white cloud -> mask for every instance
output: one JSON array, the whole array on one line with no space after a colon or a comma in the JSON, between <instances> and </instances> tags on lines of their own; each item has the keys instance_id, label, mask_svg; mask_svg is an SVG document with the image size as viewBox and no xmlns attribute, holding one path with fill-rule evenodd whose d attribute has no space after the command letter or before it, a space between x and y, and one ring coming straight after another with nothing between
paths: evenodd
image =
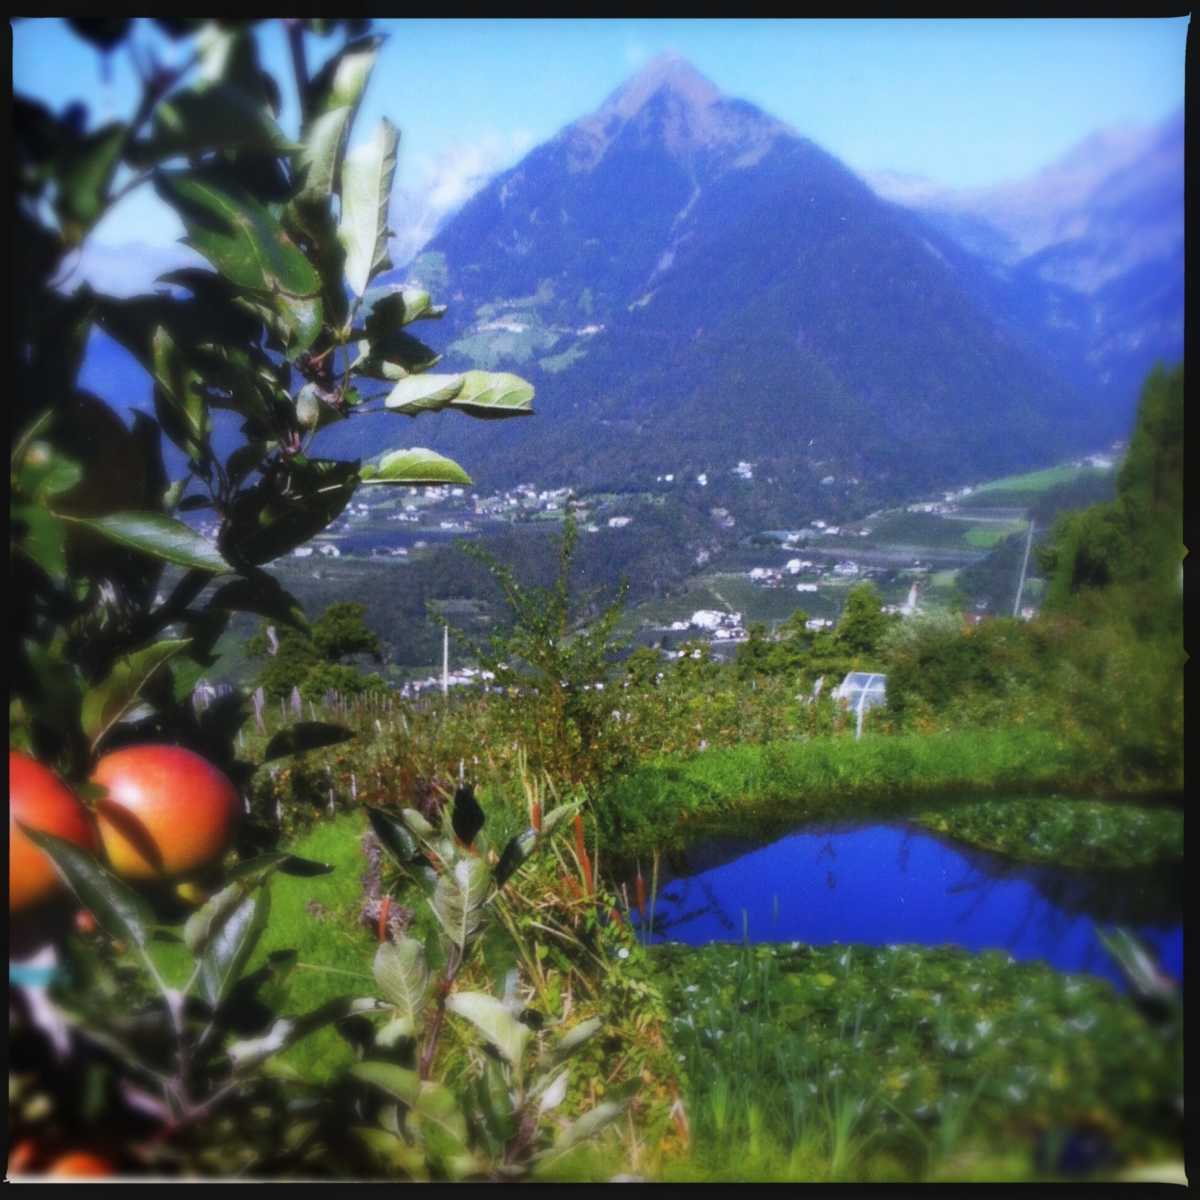
<instances>
[{"instance_id":1,"label":"white cloud","mask_svg":"<svg viewBox=\"0 0 1200 1200\"><path fill-rule=\"evenodd\" d=\"M97 292L121 298L155 291L158 286L155 281L161 274L187 267L209 267L207 261L189 248L180 244L152 245L143 242L103 243L91 240L86 242L76 257L67 261L56 282L61 290L72 293L84 281Z\"/></svg>"},{"instance_id":2,"label":"white cloud","mask_svg":"<svg viewBox=\"0 0 1200 1200\"><path fill-rule=\"evenodd\" d=\"M494 176L515 163L536 144L535 134L525 127L504 131L488 130L475 140L453 142L437 155L419 155L407 161L402 175L413 181L410 187L397 186L392 200L389 224L396 234L391 243L392 260L399 266L409 262L433 236L442 224ZM184 233L177 216L152 194L135 193L94 230L74 265L68 262L60 287L69 292L85 281L98 291L121 298L154 290L157 276L185 266L207 266L205 259L175 240Z\"/></svg>"},{"instance_id":3,"label":"white cloud","mask_svg":"<svg viewBox=\"0 0 1200 1200\"><path fill-rule=\"evenodd\" d=\"M392 244L392 256L397 265L409 261L437 231L440 225L498 173L513 165L534 145L535 137L529 129L519 128L504 132L489 130L473 141L454 142L436 156L422 155L411 161L409 167L416 180L412 188L398 189L392 205L391 225L396 234Z\"/></svg>"}]
</instances>

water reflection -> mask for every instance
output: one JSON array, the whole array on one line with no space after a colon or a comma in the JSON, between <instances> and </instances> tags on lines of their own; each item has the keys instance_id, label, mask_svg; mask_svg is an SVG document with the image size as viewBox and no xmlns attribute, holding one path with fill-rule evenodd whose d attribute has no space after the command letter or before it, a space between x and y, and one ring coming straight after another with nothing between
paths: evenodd
<instances>
[{"instance_id":1,"label":"water reflection","mask_svg":"<svg viewBox=\"0 0 1200 1200\"><path fill-rule=\"evenodd\" d=\"M1001 949L1021 960L1043 960L1062 970L1092 972L1124 987L1124 979L1095 935L1093 924L1130 926L1158 954L1165 972L1182 979L1182 864L1163 864L1147 869L1092 872L1023 865L986 852L960 846L908 825L878 825L865 828L796 832L764 847L728 841L703 843L668 864L672 876L655 899L653 940L670 939L692 944L741 938L743 928L752 941L857 942L876 945L895 943L954 944L973 950Z\"/></svg>"}]
</instances>

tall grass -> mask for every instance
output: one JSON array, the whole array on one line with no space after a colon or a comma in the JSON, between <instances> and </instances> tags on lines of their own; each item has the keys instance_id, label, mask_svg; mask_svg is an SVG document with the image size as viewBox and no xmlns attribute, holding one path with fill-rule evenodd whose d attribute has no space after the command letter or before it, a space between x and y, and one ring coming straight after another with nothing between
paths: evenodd
<instances>
[{"instance_id":1,"label":"tall grass","mask_svg":"<svg viewBox=\"0 0 1200 1200\"><path fill-rule=\"evenodd\" d=\"M919 797L968 792L1079 790L1098 785L1082 748L1050 733L1024 727L990 730L962 730L932 734L865 735L860 741L837 737L712 749L684 760L650 762L611 782L600 797L599 817L605 829L620 840L622 852L644 851L650 845L679 844L705 829L759 815L769 819L784 814L790 821L851 819L903 810Z\"/></svg>"},{"instance_id":2,"label":"tall grass","mask_svg":"<svg viewBox=\"0 0 1200 1200\"><path fill-rule=\"evenodd\" d=\"M820 1071L803 1038L786 1029L786 1016L777 1011L779 970L774 957L758 957L744 944L721 991L729 990L727 1002L712 995L676 1021L674 1042L684 1060L693 1151L688 1162L667 1166L665 1178L836 1181L864 1178L875 1133L868 1125L877 1097L843 1085L834 1073Z\"/></svg>"},{"instance_id":3,"label":"tall grass","mask_svg":"<svg viewBox=\"0 0 1200 1200\"><path fill-rule=\"evenodd\" d=\"M880 1180L1029 1178L1044 1135L1085 1125L1104 1129L1119 1157L1161 1153L1183 1132L1178 1118L1164 1119L1162 1106L1180 1094L1181 1043L1144 1020L1129 998L1086 976L1064 976L1041 964L1014 964L1001 953L972 954L949 948L745 945L696 947L665 945L655 948L676 1014L673 1030L693 1133L689 1162L665 1168L666 1179Z\"/></svg>"}]
</instances>

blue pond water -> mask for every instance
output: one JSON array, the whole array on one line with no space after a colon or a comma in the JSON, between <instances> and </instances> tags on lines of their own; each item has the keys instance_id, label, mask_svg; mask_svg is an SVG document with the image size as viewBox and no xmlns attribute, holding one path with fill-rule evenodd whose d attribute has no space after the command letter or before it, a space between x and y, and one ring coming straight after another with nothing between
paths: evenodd
<instances>
[{"instance_id":1,"label":"blue pond water","mask_svg":"<svg viewBox=\"0 0 1200 1200\"><path fill-rule=\"evenodd\" d=\"M655 900L653 941L673 940L695 945L713 941L800 941L821 946L835 943L955 945L975 951L997 948L1020 960L1042 960L1060 970L1091 972L1124 988L1124 979L1096 936L1095 926L1127 925L1156 953L1163 971L1182 981L1182 867L1168 865L1151 869L1098 872L1030 867L945 841L911 826L893 824L788 835L765 847L727 842L701 844L673 865L675 877L662 884Z\"/></svg>"}]
</instances>

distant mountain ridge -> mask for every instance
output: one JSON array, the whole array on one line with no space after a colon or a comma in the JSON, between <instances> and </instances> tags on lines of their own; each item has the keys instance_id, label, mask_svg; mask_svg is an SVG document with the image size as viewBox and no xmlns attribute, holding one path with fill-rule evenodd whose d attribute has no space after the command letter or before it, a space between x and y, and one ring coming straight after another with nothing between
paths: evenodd
<instances>
[{"instance_id":1,"label":"distant mountain ridge","mask_svg":"<svg viewBox=\"0 0 1200 1200\"><path fill-rule=\"evenodd\" d=\"M537 385L536 420L480 425L443 412L410 425L390 415L357 419L323 430L317 452L367 457L397 445L423 444L461 459L485 491L529 478L550 486L644 488L671 474L696 502L777 524L850 509L863 511L920 491L1041 465L1124 434L1143 377L1155 358L1178 358L1182 349L1182 266L1171 237L1182 239L1182 116L1157 130L1100 134L1025 185L1007 185L1016 214L1005 228L991 223L1000 202L952 204L928 181L865 182L813 142L746 101L726 96L685 61L665 56L634 76L600 105L489 182L439 228L420 255L394 277L420 280L451 306L445 318L421 333L445 357L438 371L482 366L519 371ZM1063 211L1022 227L1021 206L1039 187L1060 197ZM88 353L100 375L128 376L130 365L97 349ZM1120 267L1082 287L1090 263ZM113 401L127 408L135 389L123 384ZM752 463L753 483L734 469Z\"/></svg>"},{"instance_id":2,"label":"distant mountain ridge","mask_svg":"<svg viewBox=\"0 0 1200 1200\"><path fill-rule=\"evenodd\" d=\"M954 191L914 177L883 173L868 177L879 194L907 207L1007 274L1017 287L1033 292L1039 283L1067 290L1085 335L1077 339L1069 372L1097 395L1103 427L1115 430L1128 425L1141 383L1156 361L1177 362L1183 354L1184 118L1182 108L1151 128L1120 127L1096 132L1029 179L986 189ZM1054 316L1043 327L1052 340L1063 326Z\"/></svg>"},{"instance_id":3,"label":"distant mountain ridge","mask_svg":"<svg viewBox=\"0 0 1200 1200\"><path fill-rule=\"evenodd\" d=\"M1087 404L1043 352L1009 283L937 229L881 198L834 157L750 103L725 96L682 59L658 59L615 92L598 110L567 127L479 191L435 236L404 274L435 289L451 308L432 341L448 349L441 370L481 365L519 370L537 384L541 419L479 430L440 415L423 441L485 468L495 483L530 477L585 486L612 479L651 481L664 472L693 476L754 460L795 512L840 496L841 501L988 475L1042 463L1088 436ZM331 447L362 440L362 432L335 425L323 435ZM1053 307L1055 291L1039 285L1037 306Z\"/></svg>"}]
</instances>

